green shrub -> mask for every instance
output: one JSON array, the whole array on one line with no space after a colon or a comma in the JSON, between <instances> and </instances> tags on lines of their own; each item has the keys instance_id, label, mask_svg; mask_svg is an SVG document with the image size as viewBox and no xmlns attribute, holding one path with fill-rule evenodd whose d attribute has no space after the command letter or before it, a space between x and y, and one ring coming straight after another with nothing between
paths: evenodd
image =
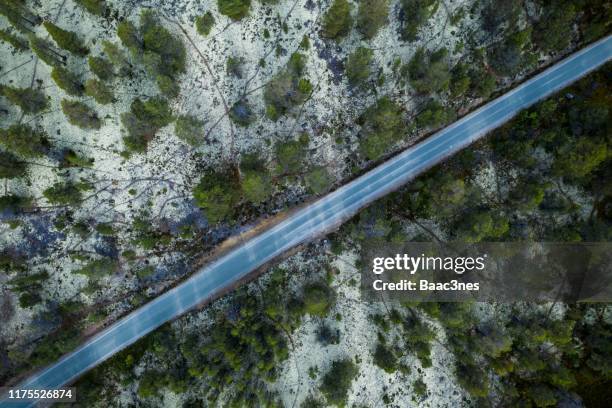
<instances>
[{"instance_id":1,"label":"green shrub","mask_svg":"<svg viewBox=\"0 0 612 408\"><path fill-rule=\"evenodd\" d=\"M239 20L247 16L250 8L251 0L217 0L218 9L220 13L229 17L234 20Z\"/></svg>"},{"instance_id":2,"label":"green shrub","mask_svg":"<svg viewBox=\"0 0 612 408\"><path fill-rule=\"evenodd\" d=\"M102 43L104 52L114 67L118 70L119 74L125 76L130 72L130 65L126 56L122 49L116 44L105 40Z\"/></svg>"},{"instance_id":3,"label":"green shrub","mask_svg":"<svg viewBox=\"0 0 612 408\"><path fill-rule=\"evenodd\" d=\"M9 211L15 213L22 212L31 209L32 200L30 197L14 195L10 194L8 195L0 196L0 211Z\"/></svg>"},{"instance_id":4,"label":"green shrub","mask_svg":"<svg viewBox=\"0 0 612 408\"><path fill-rule=\"evenodd\" d=\"M488 98L492 94L495 89L496 85L496 80L495 76L485 69L481 67L471 69L469 74L470 76L471 87L470 91L474 96L484 98Z\"/></svg>"},{"instance_id":5,"label":"green shrub","mask_svg":"<svg viewBox=\"0 0 612 408\"><path fill-rule=\"evenodd\" d=\"M302 77L304 70L306 57L302 54L295 52L291 57L286 67L274 76L266 85L264 92L264 99L266 106L266 114L270 119L275 121L295 106L305 102L312 90L312 86L308 80Z\"/></svg>"},{"instance_id":6,"label":"green shrub","mask_svg":"<svg viewBox=\"0 0 612 408\"><path fill-rule=\"evenodd\" d=\"M24 271L23 272L14 277L7 282L13 292L19 294L19 302L21 307L28 308L33 306L41 301L41 298L39 294L42 290L42 284L48 277L48 272L28 273Z\"/></svg>"},{"instance_id":7,"label":"green shrub","mask_svg":"<svg viewBox=\"0 0 612 408\"><path fill-rule=\"evenodd\" d=\"M439 4L439 0L400 0L401 16L403 16L400 27L402 39L408 41L414 41L417 37L418 31L429 19L434 13L436 11Z\"/></svg>"},{"instance_id":8,"label":"green shrub","mask_svg":"<svg viewBox=\"0 0 612 408\"><path fill-rule=\"evenodd\" d=\"M126 146L129 151L140 152L145 152L148 143L155 135L158 130L172 122L173 118L166 99L159 97L155 97L143 102L139 99L135 99L132 103L130 112L123 113L121 116L121 121L127 131L128 135L123 138Z\"/></svg>"},{"instance_id":9,"label":"green shrub","mask_svg":"<svg viewBox=\"0 0 612 408\"><path fill-rule=\"evenodd\" d=\"M423 382L421 378L418 379L413 382L413 391L416 396L420 398L424 398L427 394L427 387L425 383Z\"/></svg>"},{"instance_id":10,"label":"green shrub","mask_svg":"<svg viewBox=\"0 0 612 408\"><path fill-rule=\"evenodd\" d=\"M450 108L446 108L439 102L431 98L416 118L416 125L422 128L429 127L438 127L453 120L455 118L454 111Z\"/></svg>"},{"instance_id":11,"label":"green shrub","mask_svg":"<svg viewBox=\"0 0 612 408\"><path fill-rule=\"evenodd\" d=\"M18 178L24 176L27 168L26 164L17 157L11 153L0 150L0 179L4 178L7 179Z\"/></svg>"},{"instance_id":12,"label":"green shrub","mask_svg":"<svg viewBox=\"0 0 612 408\"><path fill-rule=\"evenodd\" d=\"M461 241L470 243L479 242L485 239L497 239L506 234L509 229L508 219L504 216L492 211L482 210L469 213L458 221L456 228L457 239Z\"/></svg>"},{"instance_id":13,"label":"green shrub","mask_svg":"<svg viewBox=\"0 0 612 408\"><path fill-rule=\"evenodd\" d=\"M175 128L175 133L177 137L192 146L200 146L204 141L205 134L204 131L204 122L191 115L181 115L176 119Z\"/></svg>"},{"instance_id":14,"label":"green shrub","mask_svg":"<svg viewBox=\"0 0 612 408\"><path fill-rule=\"evenodd\" d=\"M506 27L510 28L514 28L518 21L522 7L522 2L519 0L488 0L484 5L481 12L483 25L484 30L490 34L494 34L499 32Z\"/></svg>"},{"instance_id":15,"label":"green shrub","mask_svg":"<svg viewBox=\"0 0 612 408\"><path fill-rule=\"evenodd\" d=\"M203 15L196 17L195 23L197 32L203 36L207 36L210 32L215 23L215 19L210 11L209 11Z\"/></svg>"},{"instance_id":16,"label":"green shrub","mask_svg":"<svg viewBox=\"0 0 612 408\"><path fill-rule=\"evenodd\" d=\"M259 154L254 153L243 156L240 166L242 181L242 190L245 198L251 203L258 204L268 199L272 192L272 179L263 161L259 158Z\"/></svg>"},{"instance_id":17,"label":"green shrub","mask_svg":"<svg viewBox=\"0 0 612 408\"><path fill-rule=\"evenodd\" d=\"M288 141L283 143L278 143L276 146L276 158L278 163L277 172L284 175L299 173L302 169L304 160L306 155L306 144L300 141Z\"/></svg>"},{"instance_id":18,"label":"green shrub","mask_svg":"<svg viewBox=\"0 0 612 408\"><path fill-rule=\"evenodd\" d=\"M375 364L386 372L390 374L394 373L398 367L398 359L394 354L392 350L383 343L379 342L377 346L373 355L373 360Z\"/></svg>"},{"instance_id":19,"label":"green shrub","mask_svg":"<svg viewBox=\"0 0 612 408\"><path fill-rule=\"evenodd\" d=\"M57 182L52 186L43 191L43 195L51 204L62 205L74 205L79 203L82 199L82 192L76 184L69 182Z\"/></svg>"},{"instance_id":20,"label":"green shrub","mask_svg":"<svg viewBox=\"0 0 612 408\"><path fill-rule=\"evenodd\" d=\"M360 152L368 159L373 160L378 158L386 152L388 148L401 139L405 127L401 108L387 97L382 97L376 103L368 108L359 118L358 122L361 126L360 139Z\"/></svg>"},{"instance_id":21,"label":"green shrub","mask_svg":"<svg viewBox=\"0 0 612 408\"><path fill-rule=\"evenodd\" d=\"M87 276L90 280L97 281L105 277L113 274L118 271L120 267L119 263L115 260L110 258L102 258L95 260L91 261L82 267L72 271L72 273Z\"/></svg>"},{"instance_id":22,"label":"green shrub","mask_svg":"<svg viewBox=\"0 0 612 408\"><path fill-rule=\"evenodd\" d=\"M471 78L469 74L469 69L467 64L463 63L459 63L452 69L451 74L450 89L452 97L456 97L464 95L470 88L471 84Z\"/></svg>"},{"instance_id":23,"label":"green shrub","mask_svg":"<svg viewBox=\"0 0 612 408\"><path fill-rule=\"evenodd\" d=\"M94 159L83 156L70 149L68 149L63 152L62 161L59 167L77 167L88 168L92 167L93 163L94 163Z\"/></svg>"},{"instance_id":24,"label":"green shrub","mask_svg":"<svg viewBox=\"0 0 612 408\"><path fill-rule=\"evenodd\" d=\"M122 43L133 55L137 55L143 50L144 46L143 42L137 28L131 21L127 20L123 20L118 24L117 29L117 35Z\"/></svg>"},{"instance_id":25,"label":"green shrub","mask_svg":"<svg viewBox=\"0 0 612 408\"><path fill-rule=\"evenodd\" d=\"M353 22L351 15L352 5L346 0L334 0L330 7L323 16L321 34L322 37L339 41L349 33Z\"/></svg>"},{"instance_id":26,"label":"green shrub","mask_svg":"<svg viewBox=\"0 0 612 408\"><path fill-rule=\"evenodd\" d=\"M57 66L53 68L51 74L51 78L53 79L60 89L64 90L68 94L74 96L82 96L84 91L84 86L78 77L72 72L61 66Z\"/></svg>"},{"instance_id":27,"label":"green shrub","mask_svg":"<svg viewBox=\"0 0 612 408\"><path fill-rule=\"evenodd\" d=\"M73 32L62 29L50 21L45 21L43 24L47 31L59 47L79 56L84 56L90 53L88 49L79 38L77 34Z\"/></svg>"},{"instance_id":28,"label":"green shrub","mask_svg":"<svg viewBox=\"0 0 612 408\"><path fill-rule=\"evenodd\" d=\"M75 0L76 3L90 13L102 17L106 15L107 8L105 0Z\"/></svg>"},{"instance_id":29,"label":"green shrub","mask_svg":"<svg viewBox=\"0 0 612 408\"><path fill-rule=\"evenodd\" d=\"M115 231L111 223L101 223L96 225L95 230L100 234L104 236L113 236L115 235Z\"/></svg>"},{"instance_id":30,"label":"green shrub","mask_svg":"<svg viewBox=\"0 0 612 408\"><path fill-rule=\"evenodd\" d=\"M328 404L341 407L345 405L346 398L354 378L356 377L359 371L357 366L349 359L338 360L333 362L329 371L323 376L320 388L321 391L327 400Z\"/></svg>"},{"instance_id":31,"label":"green shrub","mask_svg":"<svg viewBox=\"0 0 612 408\"><path fill-rule=\"evenodd\" d=\"M80 101L70 101L65 99L61 101L62 110L70 123L82 129L100 129L102 123L95 111Z\"/></svg>"},{"instance_id":32,"label":"green shrub","mask_svg":"<svg viewBox=\"0 0 612 408\"><path fill-rule=\"evenodd\" d=\"M320 283L308 284L304 289L303 300L304 308L304 312L314 316L325 317L328 313L334 301L334 293L330 288Z\"/></svg>"},{"instance_id":33,"label":"green shrub","mask_svg":"<svg viewBox=\"0 0 612 408\"><path fill-rule=\"evenodd\" d=\"M110 79L114 76L114 72L113 65L110 61L102 57L94 56L90 56L88 59L88 63L92 73L100 79L105 81Z\"/></svg>"},{"instance_id":34,"label":"green shrub","mask_svg":"<svg viewBox=\"0 0 612 408\"><path fill-rule=\"evenodd\" d=\"M27 125L19 124L15 124L6 129L0 129L0 143L6 150L26 158L43 157L48 151L50 146L45 131L38 131L33 129Z\"/></svg>"},{"instance_id":35,"label":"green shrub","mask_svg":"<svg viewBox=\"0 0 612 408\"><path fill-rule=\"evenodd\" d=\"M85 94L94 98L97 103L104 104L108 104L114 101L114 95L108 86L102 82L96 79L89 79L85 84Z\"/></svg>"},{"instance_id":36,"label":"green shrub","mask_svg":"<svg viewBox=\"0 0 612 408\"><path fill-rule=\"evenodd\" d=\"M420 47L415 54L408 65L408 72L411 84L418 93L429 93L443 91L447 90L449 86L451 77L447 59L447 50L443 48L437 51L430 53L426 53L424 49Z\"/></svg>"},{"instance_id":37,"label":"green shrub","mask_svg":"<svg viewBox=\"0 0 612 408\"><path fill-rule=\"evenodd\" d=\"M356 25L357 29L365 39L370 39L376 35L380 28L387 24L389 11L389 0L363 0L359 2Z\"/></svg>"},{"instance_id":38,"label":"green shrub","mask_svg":"<svg viewBox=\"0 0 612 408\"><path fill-rule=\"evenodd\" d=\"M533 54L526 53L530 44L531 29L529 26L527 29L520 31L508 36L503 40L487 48L487 57L490 65L497 74L505 76L513 76L517 74L529 64L529 56L533 57Z\"/></svg>"},{"instance_id":39,"label":"green shrub","mask_svg":"<svg viewBox=\"0 0 612 408\"><path fill-rule=\"evenodd\" d=\"M42 91L29 88L17 88L0 85L0 95L4 96L11 102L19 107L26 114L37 113L47 108L48 102L46 95Z\"/></svg>"},{"instance_id":40,"label":"green shrub","mask_svg":"<svg viewBox=\"0 0 612 408\"><path fill-rule=\"evenodd\" d=\"M576 8L573 4L551 3L548 7L544 8L544 13L536 25L532 35L533 42L546 52L557 52L566 48L572 39L573 35L574 21L577 14Z\"/></svg>"},{"instance_id":41,"label":"green shrub","mask_svg":"<svg viewBox=\"0 0 612 408\"><path fill-rule=\"evenodd\" d=\"M229 216L240 199L240 187L237 180L233 174L229 174L212 170L207 170L203 176L199 184L194 188L193 193L196 204L203 209L207 219L210 224L214 224L224 219Z\"/></svg>"},{"instance_id":42,"label":"green shrub","mask_svg":"<svg viewBox=\"0 0 612 408\"><path fill-rule=\"evenodd\" d=\"M372 50L364 47L358 47L355 51L348 56L346 67L346 72L348 80L350 86L355 87L363 87L371 74Z\"/></svg>"},{"instance_id":43,"label":"green shrub","mask_svg":"<svg viewBox=\"0 0 612 408\"><path fill-rule=\"evenodd\" d=\"M30 47L37 57L47 64L49 66L54 67L63 64L65 61L65 57L55 50L54 46L48 41L37 37L33 33L28 36Z\"/></svg>"},{"instance_id":44,"label":"green shrub","mask_svg":"<svg viewBox=\"0 0 612 408\"><path fill-rule=\"evenodd\" d=\"M328 189L330 185L333 180L331 176L325 167L316 167L306 173L305 178L305 182L308 189L311 193L316 194L320 194L324 192Z\"/></svg>"},{"instance_id":45,"label":"green shrub","mask_svg":"<svg viewBox=\"0 0 612 408\"><path fill-rule=\"evenodd\" d=\"M13 46L14 49L18 51L25 51L29 49L29 46L27 41L13 34L7 29L0 29L0 41L2 41Z\"/></svg>"},{"instance_id":46,"label":"green shrub","mask_svg":"<svg viewBox=\"0 0 612 408\"><path fill-rule=\"evenodd\" d=\"M24 1L16 0L4 0L0 2L0 15L4 15L9 22L14 28L23 33L27 33L32 31L32 26L40 25L40 18L28 9Z\"/></svg>"}]
</instances>

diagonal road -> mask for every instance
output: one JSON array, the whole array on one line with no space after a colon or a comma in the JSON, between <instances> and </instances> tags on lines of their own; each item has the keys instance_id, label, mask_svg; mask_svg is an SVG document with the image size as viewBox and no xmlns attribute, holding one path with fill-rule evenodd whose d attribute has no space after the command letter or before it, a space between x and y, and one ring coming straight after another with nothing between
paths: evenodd
<instances>
[{"instance_id":1,"label":"diagonal road","mask_svg":"<svg viewBox=\"0 0 612 408\"><path fill-rule=\"evenodd\" d=\"M212 263L197 271L192 277L116 322L55 363L35 374L17 387L21 389L53 389L69 384L85 372L165 323L233 285L251 272L289 249L331 230L369 204L413 179L419 174L465 147L507 121L523 109L561 89L612 59L612 36L608 36L570 56L517 87L462 118L424 141L412 147L324 197L289 216L285 220L254 237ZM31 406L32 402L10 403L4 395L0 407Z\"/></svg>"}]
</instances>

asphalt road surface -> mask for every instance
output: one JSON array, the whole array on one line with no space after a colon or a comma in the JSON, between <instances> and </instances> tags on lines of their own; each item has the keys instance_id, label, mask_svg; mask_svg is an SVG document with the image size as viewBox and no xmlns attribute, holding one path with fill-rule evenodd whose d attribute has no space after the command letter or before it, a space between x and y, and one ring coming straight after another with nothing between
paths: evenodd
<instances>
[{"instance_id":1,"label":"asphalt road surface","mask_svg":"<svg viewBox=\"0 0 612 408\"><path fill-rule=\"evenodd\" d=\"M410 148L333 192L288 216L285 220L254 237L198 271L186 281L139 308L91 338L78 348L48 367L36 373L15 388L22 389L55 389L69 384L81 375L160 326L233 285L252 271L291 248L317 237L334 228L372 202L405 184L424 171L465 147L507 121L523 109L559 90L610 60L612 56L612 36L608 36L570 56L505 94L469 114L420 143ZM11 403L3 396L0 407L32 406L32 402Z\"/></svg>"}]
</instances>

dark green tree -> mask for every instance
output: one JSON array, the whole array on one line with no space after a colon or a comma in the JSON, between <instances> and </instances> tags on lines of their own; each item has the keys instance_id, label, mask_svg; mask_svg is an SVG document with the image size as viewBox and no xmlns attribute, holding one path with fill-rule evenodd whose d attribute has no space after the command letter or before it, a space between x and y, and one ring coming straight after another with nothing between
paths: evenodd
<instances>
[{"instance_id":1,"label":"dark green tree","mask_svg":"<svg viewBox=\"0 0 612 408\"><path fill-rule=\"evenodd\" d=\"M402 137L402 133L405 129L402 111L401 108L387 97L382 97L373 105L368 108L359 118L358 122L361 126L360 139L360 152L368 159L373 160L378 158L384 154L388 149Z\"/></svg>"},{"instance_id":2,"label":"dark green tree","mask_svg":"<svg viewBox=\"0 0 612 408\"><path fill-rule=\"evenodd\" d=\"M434 99L430 99L425 105L420 113L416 116L416 125L422 128L429 127L438 127L452 121L455 117L452 109L444 107L441 103Z\"/></svg>"},{"instance_id":3,"label":"dark green tree","mask_svg":"<svg viewBox=\"0 0 612 408\"><path fill-rule=\"evenodd\" d=\"M43 195L51 204L62 205L77 205L82 199L82 194L79 186L71 182L57 182L52 186L43 191Z\"/></svg>"},{"instance_id":4,"label":"dark green tree","mask_svg":"<svg viewBox=\"0 0 612 408\"><path fill-rule=\"evenodd\" d=\"M114 67L116 68L119 75L124 76L128 74L131 70L129 62L125 54L121 48L116 44L109 41L103 41L102 43L104 52L107 57Z\"/></svg>"},{"instance_id":5,"label":"dark green tree","mask_svg":"<svg viewBox=\"0 0 612 408\"><path fill-rule=\"evenodd\" d=\"M286 67L274 76L266 85L264 91L264 99L266 106L266 114L270 119L275 121L294 107L306 101L312 90L312 86L308 79L303 77L305 68L306 56L296 52L291 57Z\"/></svg>"},{"instance_id":6,"label":"dark green tree","mask_svg":"<svg viewBox=\"0 0 612 408\"><path fill-rule=\"evenodd\" d=\"M196 117L191 115L182 115L177 117L175 124L175 133L177 137L192 146L199 146L205 141L204 122Z\"/></svg>"},{"instance_id":7,"label":"dark green tree","mask_svg":"<svg viewBox=\"0 0 612 408\"><path fill-rule=\"evenodd\" d=\"M521 0L488 0L485 4L482 10L482 16L483 28L489 33L493 34L508 29L514 29L520 16L521 8Z\"/></svg>"},{"instance_id":8,"label":"dark green tree","mask_svg":"<svg viewBox=\"0 0 612 408\"><path fill-rule=\"evenodd\" d=\"M162 26L154 12L148 9L141 12L140 19L140 25L138 29L129 20L124 20L118 27L118 35L123 43L130 51L134 59L142 64L148 73L157 83L160 90L166 97L174 98L179 94L178 77L185 72L185 63L186 53L183 43Z\"/></svg>"},{"instance_id":9,"label":"dark green tree","mask_svg":"<svg viewBox=\"0 0 612 408\"><path fill-rule=\"evenodd\" d=\"M22 52L28 50L29 46L28 42L24 39L12 33L7 29L0 29L0 41L4 42L11 45L16 50Z\"/></svg>"},{"instance_id":10,"label":"dark green tree","mask_svg":"<svg viewBox=\"0 0 612 408\"><path fill-rule=\"evenodd\" d=\"M9 195L0 196L0 211L7 211L15 213L25 212L31 208L32 200L30 197L25 196L21 196L9 194Z\"/></svg>"},{"instance_id":11,"label":"dark green tree","mask_svg":"<svg viewBox=\"0 0 612 408\"><path fill-rule=\"evenodd\" d=\"M214 224L224 219L229 216L240 199L240 188L239 183L235 176L232 172L221 172L209 170L202 176L200 183L194 188L193 193L197 205L202 208L210 224Z\"/></svg>"},{"instance_id":12,"label":"dark green tree","mask_svg":"<svg viewBox=\"0 0 612 408\"><path fill-rule=\"evenodd\" d=\"M107 11L107 6L105 0L75 0L76 3L90 13L101 17L105 16Z\"/></svg>"},{"instance_id":13,"label":"dark green tree","mask_svg":"<svg viewBox=\"0 0 612 408\"><path fill-rule=\"evenodd\" d=\"M4 15L9 22L14 28L23 33L31 32L33 27L40 24L40 18L31 11L27 6L24 1L14 0L3 0L0 4L0 15Z\"/></svg>"},{"instance_id":14,"label":"dark green tree","mask_svg":"<svg viewBox=\"0 0 612 408\"><path fill-rule=\"evenodd\" d=\"M305 140L301 140L295 141L291 140L283 143L278 143L276 146L276 158L278 163L277 170L278 174L287 175L299 173L302 169L303 162L305 158L307 144Z\"/></svg>"},{"instance_id":15,"label":"dark green tree","mask_svg":"<svg viewBox=\"0 0 612 408\"><path fill-rule=\"evenodd\" d=\"M487 49L487 55L490 66L499 74L505 76L512 76L518 74L527 65L529 61L525 52L530 43L531 29L527 29L520 31L508 36L503 40L495 44Z\"/></svg>"},{"instance_id":16,"label":"dark green tree","mask_svg":"<svg viewBox=\"0 0 612 408\"><path fill-rule=\"evenodd\" d=\"M306 186L311 193L318 195L324 193L329 187L333 180L326 167L320 166L312 169L307 172L304 178Z\"/></svg>"},{"instance_id":17,"label":"dark green tree","mask_svg":"<svg viewBox=\"0 0 612 408\"><path fill-rule=\"evenodd\" d=\"M43 131L36 130L27 125L19 124L15 124L6 129L0 129L0 143L8 151L26 158L32 158L44 156L49 150L50 145L46 133Z\"/></svg>"},{"instance_id":18,"label":"dark green tree","mask_svg":"<svg viewBox=\"0 0 612 408\"><path fill-rule=\"evenodd\" d=\"M546 52L557 52L566 48L569 44L573 37L573 31L574 21L577 15L576 7L570 3L556 3L552 2L545 7L544 12L539 21L535 26L532 35L533 42Z\"/></svg>"},{"instance_id":19,"label":"dark green tree","mask_svg":"<svg viewBox=\"0 0 612 408\"><path fill-rule=\"evenodd\" d=\"M11 153L0 150L0 178L4 178L9 179L23 177L26 173L27 168L26 164L17 157Z\"/></svg>"},{"instance_id":20,"label":"dark green tree","mask_svg":"<svg viewBox=\"0 0 612 408\"><path fill-rule=\"evenodd\" d=\"M77 153L71 149L68 149L63 152L62 159L60 166L63 167L80 167L87 168L92 167L93 163L94 163L94 159L86 157Z\"/></svg>"},{"instance_id":21,"label":"dark green tree","mask_svg":"<svg viewBox=\"0 0 612 408\"><path fill-rule=\"evenodd\" d=\"M456 97L462 96L470 89L471 85L471 78L469 74L469 68L467 64L463 63L458 63L451 71L451 75L450 86L451 96Z\"/></svg>"},{"instance_id":22,"label":"dark green tree","mask_svg":"<svg viewBox=\"0 0 612 408\"><path fill-rule=\"evenodd\" d=\"M325 38L332 39L339 41L347 35L352 27L353 21L351 14L352 6L347 0L334 0L329 8L322 17L322 23L321 36Z\"/></svg>"},{"instance_id":23,"label":"dark green tree","mask_svg":"<svg viewBox=\"0 0 612 408\"><path fill-rule=\"evenodd\" d=\"M86 81L85 86L85 94L94 98L96 102L104 105L112 103L114 99L114 95L109 87L99 80L93 78Z\"/></svg>"},{"instance_id":24,"label":"dark green tree","mask_svg":"<svg viewBox=\"0 0 612 408\"><path fill-rule=\"evenodd\" d=\"M314 283L306 286L303 291L303 296L304 312L314 316L325 317L328 313L334 302L334 292L327 286L323 283Z\"/></svg>"},{"instance_id":25,"label":"dark green tree","mask_svg":"<svg viewBox=\"0 0 612 408\"><path fill-rule=\"evenodd\" d=\"M215 23L215 19L210 11L209 11L204 14L197 17L195 21L196 29L200 35L204 36L208 36L213 27Z\"/></svg>"},{"instance_id":26,"label":"dark green tree","mask_svg":"<svg viewBox=\"0 0 612 408\"><path fill-rule=\"evenodd\" d=\"M258 204L268 199L272 192L273 185L271 176L264 162L259 157L259 153L253 153L244 155L241 161L240 168L242 179L242 189L245 199L255 204Z\"/></svg>"},{"instance_id":27,"label":"dark green tree","mask_svg":"<svg viewBox=\"0 0 612 408\"><path fill-rule=\"evenodd\" d=\"M401 21L400 31L402 39L408 41L412 41L416 40L419 29L429 20L437 9L439 4L439 0L401 0L400 5L402 13L401 16L403 17Z\"/></svg>"},{"instance_id":28,"label":"dark green tree","mask_svg":"<svg viewBox=\"0 0 612 408\"><path fill-rule=\"evenodd\" d=\"M357 29L365 39L370 39L374 37L380 29L388 23L389 5L389 0L363 0L359 2L356 24Z\"/></svg>"},{"instance_id":29,"label":"dark green tree","mask_svg":"<svg viewBox=\"0 0 612 408\"><path fill-rule=\"evenodd\" d=\"M397 370L398 366L397 362L398 360L391 349L385 344L380 341L377 345L373 355L373 360L375 364L386 372L392 374Z\"/></svg>"},{"instance_id":30,"label":"dark green tree","mask_svg":"<svg viewBox=\"0 0 612 408\"><path fill-rule=\"evenodd\" d=\"M229 17L233 20L240 20L248 15L250 8L251 0L217 0L217 5L220 13Z\"/></svg>"},{"instance_id":31,"label":"dark green tree","mask_svg":"<svg viewBox=\"0 0 612 408\"><path fill-rule=\"evenodd\" d=\"M22 111L27 114L37 113L47 108L48 102L46 95L42 91L31 88L17 88L8 86L0 85L0 95L6 97L9 101L18 106L19 106Z\"/></svg>"},{"instance_id":32,"label":"dark green tree","mask_svg":"<svg viewBox=\"0 0 612 408\"><path fill-rule=\"evenodd\" d=\"M88 59L88 63L91 71L100 79L105 81L113 78L114 74L113 64L105 58L97 56L90 56Z\"/></svg>"},{"instance_id":33,"label":"dark green tree","mask_svg":"<svg viewBox=\"0 0 612 408\"><path fill-rule=\"evenodd\" d=\"M173 116L166 99L159 97L154 97L144 102L139 99L135 99L132 103L130 112L122 113L121 120L128 134L124 138L124 143L129 151L138 152L144 152L149 141L154 137L158 130L172 122Z\"/></svg>"},{"instance_id":34,"label":"dark green tree","mask_svg":"<svg viewBox=\"0 0 612 408\"><path fill-rule=\"evenodd\" d=\"M423 48L419 48L407 66L410 82L416 91L420 93L429 93L443 91L448 89L451 77L448 64L447 57L448 51L444 48L428 54Z\"/></svg>"},{"instance_id":35,"label":"dark green tree","mask_svg":"<svg viewBox=\"0 0 612 408\"><path fill-rule=\"evenodd\" d=\"M60 89L64 90L68 94L74 96L82 96L84 91L84 86L83 84L77 75L65 68L60 66L53 67L51 74L51 78L53 79Z\"/></svg>"},{"instance_id":36,"label":"dark green tree","mask_svg":"<svg viewBox=\"0 0 612 408\"><path fill-rule=\"evenodd\" d=\"M28 36L30 47L35 54L39 58L49 66L54 67L65 63L66 57L57 51L53 45L49 41L36 37L33 33Z\"/></svg>"},{"instance_id":37,"label":"dark green tree","mask_svg":"<svg viewBox=\"0 0 612 408\"><path fill-rule=\"evenodd\" d=\"M89 52L88 48L85 46L76 33L62 29L50 21L45 21L43 24L50 35L59 47L79 56L86 56Z\"/></svg>"},{"instance_id":38,"label":"dark green tree","mask_svg":"<svg viewBox=\"0 0 612 408\"><path fill-rule=\"evenodd\" d=\"M80 101L71 101L65 99L61 101L62 110L70 123L82 129L100 129L102 122L95 111Z\"/></svg>"},{"instance_id":39,"label":"dark green tree","mask_svg":"<svg viewBox=\"0 0 612 408\"><path fill-rule=\"evenodd\" d=\"M346 73L349 84L352 87L364 87L371 74L371 66L373 53L372 50L365 47L358 47L355 51L348 56L346 66Z\"/></svg>"},{"instance_id":40,"label":"dark green tree","mask_svg":"<svg viewBox=\"0 0 612 408\"><path fill-rule=\"evenodd\" d=\"M328 404L341 407L345 405L348 392L354 379L358 373L358 367L349 359L333 361L330 370L323 376L320 388L321 391L326 397Z\"/></svg>"}]
</instances>

